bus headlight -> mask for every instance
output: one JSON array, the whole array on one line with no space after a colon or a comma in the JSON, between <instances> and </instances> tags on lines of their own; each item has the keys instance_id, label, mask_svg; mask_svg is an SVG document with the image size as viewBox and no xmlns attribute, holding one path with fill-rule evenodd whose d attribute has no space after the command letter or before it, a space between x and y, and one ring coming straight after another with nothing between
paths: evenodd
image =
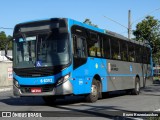
<instances>
[{"instance_id":1,"label":"bus headlight","mask_svg":"<svg viewBox=\"0 0 160 120\"><path fill-rule=\"evenodd\" d=\"M17 88L20 87L18 81L14 79L13 84L14 82L14 84Z\"/></svg>"},{"instance_id":2,"label":"bus headlight","mask_svg":"<svg viewBox=\"0 0 160 120\"><path fill-rule=\"evenodd\" d=\"M67 81L70 76L70 74L69 74L65 75L65 76L60 78L57 83L56 86L57 86Z\"/></svg>"}]
</instances>

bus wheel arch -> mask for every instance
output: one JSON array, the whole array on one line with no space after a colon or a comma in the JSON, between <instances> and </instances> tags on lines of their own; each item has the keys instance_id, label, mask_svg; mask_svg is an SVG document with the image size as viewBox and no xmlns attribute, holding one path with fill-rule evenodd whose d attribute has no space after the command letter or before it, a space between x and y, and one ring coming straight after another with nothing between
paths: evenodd
<instances>
[{"instance_id":1,"label":"bus wheel arch","mask_svg":"<svg viewBox=\"0 0 160 120\"><path fill-rule=\"evenodd\" d=\"M137 77L140 81L140 78L138 74L137 74L135 78Z\"/></svg>"},{"instance_id":2,"label":"bus wheel arch","mask_svg":"<svg viewBox=\"0 0 160 120\"><path fill-rule=\"evenodd\" d=\"M99 75L95 75L92 80L91 89L91 93L87 94L86 96L86 100L87 102L91 102L92 103L97 101L99 97L100 98L102 96L101 92L102 94L101 90L102 91L101 87L102 88L100 77Z\"/></svg>"},{"instance_id":3,"label":"bus wheel arch","mask_svg":"<svg viewBox=\"0 0 160 120\"><path fill-rule=\"evenodd\" d=\"M95 78L97 82L99 87L98 86L99 90L99 94L98 98L102 98L102 84L101 77L97 74L93 77Z\"/></svg>"}]
</instances>

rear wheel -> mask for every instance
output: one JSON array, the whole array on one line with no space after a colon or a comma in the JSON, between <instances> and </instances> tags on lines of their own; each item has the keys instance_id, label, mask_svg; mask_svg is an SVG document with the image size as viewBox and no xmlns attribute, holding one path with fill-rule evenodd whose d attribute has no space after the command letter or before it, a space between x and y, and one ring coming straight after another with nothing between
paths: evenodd
<instances>
[{"instance_id":1,"label":"rear wheel","mask_svg":"<svg viewBox=\"0 0 160 120\"><path fill-rule=\"evenodd\" d=\"M92 103L97 101L99 96L99 86L97 81L95 80L97 79L93 79L91 89L91 93L86 96L86 101L88 102L92 102Z\"/></svg>"},{"instance_id":2,"label":"rear wheel","mask_svg":"<svg viewBox=\"0 0 160 120\"><path fill-rule=\"evenodd\" d=\"M49 105L54 105L54 103L56 100L55 96L44 96L42 97L46 104Z\"/></svg>"},{"instance_id":3,"label":"rear wheel","mask_svg":"<svg viewBox=\"0 0 160 120\"><path fill-rule=\"evenodd\" d=\"M140 81L138 77L136 77L135 82L135 87L132 92L133 95L138 95L140 92Z\"/></svg>"}]
</instances>

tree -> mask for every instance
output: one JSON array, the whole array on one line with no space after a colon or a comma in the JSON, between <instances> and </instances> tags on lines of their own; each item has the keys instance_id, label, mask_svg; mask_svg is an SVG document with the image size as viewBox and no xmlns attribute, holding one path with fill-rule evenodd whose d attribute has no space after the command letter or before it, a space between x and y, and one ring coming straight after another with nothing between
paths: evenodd
<instances>
[{"instance_id":1,"label":"tree","mask_svg":"<svg viewBox=\"0 0 160 120\"><path fill-rule=\"evenodd\" d=\"M133 33L138 41L147 41L151 47L152 49L153 56L155 61L157 61L158 58L159 60L160 50L160 21L156 19L155 20L153 16L147 16L146 18L136 25L136 29L137 30L133 31Z\"/></svg>"},{"instance_id":2,"label":"tree","mask_svg":"<svg viewBox=\"0 0 160 120\"><path fill-rule=\"evenodd\" d=\"M7 37L7 41L11 41L10 42L8 46L8 49L11 50L12 48L12 43L13 37L9 35Z\"/></svg>"},{"instance_id":3,"label":"tree","mask_svg":"<svg viewBox=\"0 0 160 120\"><path fill-rule=\"evenodd\" d=\"M1 31L0 34L0 50L4 50L5 48L6 43L8 40L12 40L12 36L8 35L10 36L6 36L5 32L3 31ZM12 42L11 44L10 42L9 47L8 49L12 49Z\"/></svg>"},{"instance_id":4,"label":"tree","mask_svg":"<svg viewBox=\"0 0 160 120\"><path fill-rule=\"evenodd\" d=\"M86 23L87 24L98 28L98 25L93 24L90 19L86 18L83 23Z\"/></svg>"},{"instance_id":5,"label":"tree","mask_svg":"<svg viewBox=\"0 0 160 120\"><path fill-rule=\"evenodd\" d=\"M0 50L4 50L5 48L5 43L7 39L6 35L4 31L3 31L1 32L0 33Z\"/></svg>"}]
</instances>

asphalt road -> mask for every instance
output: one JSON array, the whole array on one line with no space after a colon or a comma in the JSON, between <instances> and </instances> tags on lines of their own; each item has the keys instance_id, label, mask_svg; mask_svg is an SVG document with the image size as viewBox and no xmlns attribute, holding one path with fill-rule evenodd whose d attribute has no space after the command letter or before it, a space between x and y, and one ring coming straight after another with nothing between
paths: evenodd
<instances>
[{"instance_id":1,"label":"asphalt road","mask_svg":"<svg viewBox=\"0 0 160 120\"><path fill-rule=\"evenodd\" d=\"M154 85L146 87L145 89L142 89L140 95L130 95L125 92L120 92L110 93L110 94L107 98L98 100L96 103L89 103L85 102L84 97L79 96L75 96L67 97L63 100L64 99L60 99L55 102L55 105L50 106L46 105L42 98L40 97L17 97L13 96L12 91L10 91L0 92L0 111L19 111L16 113L20 113L28 111L31 112L37 112L42 113L42 118L38 118L36 119L46 120L45 116L56 116L54 117L48 117L47 119L53 119L64 120L68 119L71 120L76 118L76 120L80 119L81 120L85 119L92 120L97 119L97 117L103 119L126 119L124 118L131 119L138 119L142 117L131 117L132 113L140 112L145 111L153 111L158 110L160 113L160 84L154 84ZM130 115L126 117L122 117L123 115L124 114ZM47 112L42 112L42 111L46 111ZM5 119L7 118L3 118L1 119Z\"/></svg>"}]
</instances>

